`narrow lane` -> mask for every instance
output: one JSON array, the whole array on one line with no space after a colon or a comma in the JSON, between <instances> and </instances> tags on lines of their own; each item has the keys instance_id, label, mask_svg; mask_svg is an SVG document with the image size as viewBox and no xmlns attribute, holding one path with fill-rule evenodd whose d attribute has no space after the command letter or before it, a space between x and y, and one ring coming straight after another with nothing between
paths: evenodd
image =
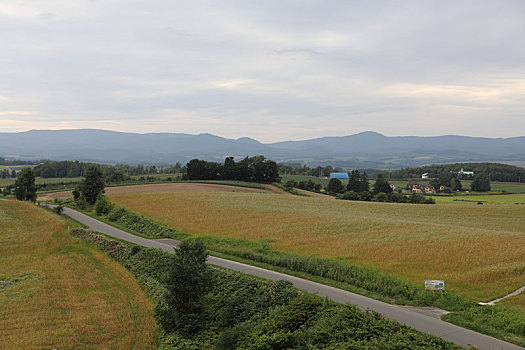
<instances>
[{"instance_id":1,"label":"narrow lane","mask_svg":"<svg viewBox=\"0 0 525 350\"><path fill-rule=\"evenodd\" d=\"M362 310L371 310L381 313L386 317L407 325L426 333L432 334L465 347L476 344L480 350L516 350L524 348L489 336L466 329L441 320L426 309L406 307L393 305L343 290L289 275L221 258L209 256L208 263L270 280L288 280L297 288L323 297L327 297L334 301L345 304L346 303L355 305ZM174 253L174 240L153 240L136 236L99 221L89 216L68 208L64 208L64 214L85 225L91 230L103 233L109 236L147 247L157 248L170 253ZM438 314L443 310L433 309Z\"/></svg>"}]
</instances>

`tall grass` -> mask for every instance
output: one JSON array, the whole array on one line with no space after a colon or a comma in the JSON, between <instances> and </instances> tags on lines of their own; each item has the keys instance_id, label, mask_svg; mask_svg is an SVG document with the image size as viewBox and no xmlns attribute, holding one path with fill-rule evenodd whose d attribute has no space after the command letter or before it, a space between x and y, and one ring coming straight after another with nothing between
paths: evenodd
<instances>
[{"instance_id":1,"label":"tall grass","mask_svg":"<svg viewBox=\"0 0 525 350\"><path fill-rule=\"evenodd\" d=\"M406 204L355 202L262 193L220 193L133 194L107 197L112 201L173 228L181 229L188 234L203 234L222 238L229 237L268 242L272 249L298 255L333 259L343 263L359 265L371 265L388 274L394 275L422 287L425 279L442 279L446 281L447 290L468 299L479 301L487 301L506 294L522 285L525 268L525 231L525 206L505 205L491 205L475 206L467 204L424 206Z\"/></svg>"},{"instance_id":2,"label":"tall grass","mask_svg":"<svg viewBox=\"0 0 525 350\"><path fill-rule=\"evenodd\" d=\"M158 334L152 312L152 303L142 291L134 277L115 261L85 243L74 241L67 232L67 222L52 213L25 202L0 202L0 348L13 349L90 348L94 349L123 348L149 349L156 348Z\"/></svg>"}]
</instances>

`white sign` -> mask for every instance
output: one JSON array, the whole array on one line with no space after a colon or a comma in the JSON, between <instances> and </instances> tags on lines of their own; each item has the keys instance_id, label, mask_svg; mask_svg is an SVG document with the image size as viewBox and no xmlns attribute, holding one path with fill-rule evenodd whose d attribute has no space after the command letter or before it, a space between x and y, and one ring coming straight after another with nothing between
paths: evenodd
<instances>
[{"instance_id":1,"label":"white sign","mask_svg":"<svg viewBox=\"0 0 525 350\"><path fill-rule=\"evenodd\" d=\"M425 280L425 289L428 290L445 290L445 284L444 280Z\"/></svg>"}]
</instances>

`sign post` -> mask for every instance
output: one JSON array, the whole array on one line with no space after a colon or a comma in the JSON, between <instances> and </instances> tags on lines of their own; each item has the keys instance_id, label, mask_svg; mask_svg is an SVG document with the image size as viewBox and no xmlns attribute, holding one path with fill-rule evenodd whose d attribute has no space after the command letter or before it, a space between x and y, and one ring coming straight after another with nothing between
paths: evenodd
<instances>
[{"instance_id":1,"label":"sign post","mask_svg":"<svg viewBox=\"0 0 525 350\"><path fill-rule=\"evenodd\" d=\"M445 284L444 280L425 280L425 289L428 290L439 290L444 291L445 289Z\"/></svg>"}]
</instances>

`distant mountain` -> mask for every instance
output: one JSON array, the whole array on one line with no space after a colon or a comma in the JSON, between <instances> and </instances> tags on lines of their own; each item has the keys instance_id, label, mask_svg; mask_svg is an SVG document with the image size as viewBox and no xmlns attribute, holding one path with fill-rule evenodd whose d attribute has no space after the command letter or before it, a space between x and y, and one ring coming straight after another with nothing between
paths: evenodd
<instances>
[{"instance_id":1,"label":"distant mountain","mask_svg":"<svg viewBox=\"0 0 525 350\"><path fill-rule=\"evenodd\" d=\"M437 163L494 161L518 165L525 165L525 137L505 138L483 138L448 135L433 137L401 136L397 137L389 137L373 132L367 132L341 137L325 137L300 141L287 141L268 144L264 144L250 138L228 139L209 134L192 135L179 133L155 133L141 134L89 129L77 129L75 130L34 130L17 133L0 133L0 157L11 159L27 159L75 160L108 163L122 163L173 164L178 161L184 163L193 158L221 161L227 156L241 157L261 154L279 162L302 163L312 166L329 164L346 167L379 168L397 168Z\"/></svg>"}]
</instances>

